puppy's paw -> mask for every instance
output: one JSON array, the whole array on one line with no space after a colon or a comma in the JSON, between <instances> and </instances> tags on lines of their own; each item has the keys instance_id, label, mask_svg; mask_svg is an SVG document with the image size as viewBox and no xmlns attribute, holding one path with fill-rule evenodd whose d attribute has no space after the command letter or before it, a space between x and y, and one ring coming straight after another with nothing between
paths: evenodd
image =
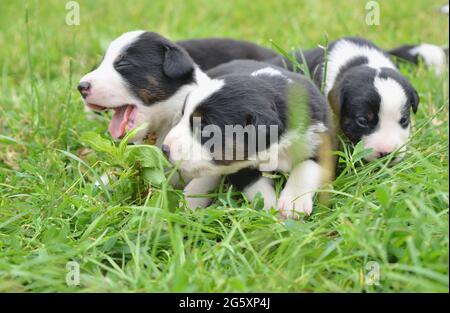
<instances>
[{"instance_id":1,"label":"puppy's paw","mask_svg":"<svg viewBox=\"0 0 450 313\"><path fill-rule=\"evenodd\" d=\"M207 176L205 177L192 179L185 187L183 191L188 207L193 210L199 207L202 208L206 207L211 203L211 199L207 197L195 197L195 195L204 195L208 194L210 190L215 188L218 183L220 179L220 176Z\"/></svg>"},{"instance_id":2,"label":"puppy's paw","mask_svg":"<svg viewBox=\"0 0 450 313\"><path fill-rule=\"evenodd\" d=\"M276 203L276 197L272 197L268 196L264 198L264 205L263 209L266 211L270 211L271 208L277 208Z\"/></svg>"},{"instance_id":3,"label":"puppy's paw","mask_svg":"<svg viewBox=\"0 0 450 313\"><path fill-rule=\"evenodd\" d=\"M285 218L299 219L301 213L308 215L310 215L312 211L313 207L313 202L312 195L306 194L300 196L288 191L284 191L281 195L278 202L278 210L282 218L287 219Z\"/></svg>"},{"instance_id":4,"label":"puppy's paw","mask_svg":"<svg viewBox=\"0 0 450 313\"><path fill-rule=\"evenodd\" d=\"M195 198L186 196L185 198L186 200L187 205L189 209L194 210L198 208L205 208L210 204L211 200L212 199L204 198Z\"/></svg>"}]
</instances>

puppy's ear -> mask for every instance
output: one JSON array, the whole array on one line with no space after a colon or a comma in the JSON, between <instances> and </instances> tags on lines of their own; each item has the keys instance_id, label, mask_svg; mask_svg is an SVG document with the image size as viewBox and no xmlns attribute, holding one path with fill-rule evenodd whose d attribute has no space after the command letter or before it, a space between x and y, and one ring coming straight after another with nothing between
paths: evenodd
<instances>
[{"instance_id":1,"label":"puppy's ear","mask_svg":"<svg viewBox=\"0 0 450 313\"><path fill-rule=\"evenodd\" d=\"M185 50L175 45L166 45L165 47L166 49L164 57L163 70L166 75L170 78L175 79L185 77L193 72L194 68L194 62Z\"/></svg>"},{"instance_id":2,"label":"puppy's ear","mask_svg":"<svg viewBox=\"0 0 450 313\"><path fill-rule=\"evenodd\" d=\"M419 96L416 90L409 80L405 77L401 76L398 79L407 97L408 104L411 105L412 110L414 114L417 113L418 107L420 100Z\"/></svg>"},{"instance_id":3,"label":"puppy's ear","mask_svg":"<svg viewBox=\"0 0 450 313\"><path fill-rule=\"evenodd\" d=\"M267 126L267 127L275 125L280 128L284 127L283 124L280 119L277 112L275 110L267 109L265 110L256 110L252 112L247 113L245 117L245 126L250 125L252 125L256 127L261 126Z\"/></svg>"},{"instance_id":4,"label":"puppy's ear","mask_svg":"<svg viewBox=\"0 0 450 313\"><path fill-rule=\"evenodd\" d=\"M336 86L336 85L329 91L328 96L328 101L335 115L340 116L340 113L342 104L341 93L339 90L339 86Z\"/></svg>"},{"instance_id":5,"label":"puppy's ear","mask_svg":"<svg viewBox=\"0 0 450 313\"><path fill-rule=\"evenodd\" d=\"M414 114L417 113L418 107L420 100L419 96L417 92L414 88L411 88L411 90L409 93L409 100Z\"/></svg>"},{"instance_id":6,"label":"puppy's ear","mask_svg":"<svg viewBox=\"0 0 450 313\"><path fill-rule=\"evenodd\" d=\"M265 137L265 148L269 147L272 144L280 138L274 138L270 134L272 127L276 127L279 137L285 130L285 125L280 119L276 111L270 110L256 110L247 114L245 117L244 127L250 125L254 126L254 130L256 131L256 141L254 142L259 142L258 136L262 136Z\"/></svg>"}]
</instances>

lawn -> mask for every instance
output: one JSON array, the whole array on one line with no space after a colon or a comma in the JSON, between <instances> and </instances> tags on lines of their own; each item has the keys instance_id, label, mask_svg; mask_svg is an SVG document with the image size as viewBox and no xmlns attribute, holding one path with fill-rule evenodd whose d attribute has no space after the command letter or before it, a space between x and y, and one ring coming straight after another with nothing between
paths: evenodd
<instances>
[{"instance_id":1,"label":"lawn","mask_svg":"<svg viewBox=\"0 0 450 313\"><path fill-rule=\"evenodd\" d=\"M260 211L258 201L249 205L243 197L222 184L211 207L193 212L177 205L180 190L172 190L158 171L159 155L149 147L138 147L133 155L125 144L112 146L107 129L107 116L89 119L75 87L80 77L98 63L107 44L121 33L135 29L155 30L173 40L197 37L221 36L249 40L271 48L271 40L285 49L296 47L309 48L344 35L362 35L387 48L400 44L423 42L448 45L448 17L436 12L442 0L380 1L380 25L366 25L366 1L198 1L80 1L80 25L66 25L65 1L0 1L0 292L170 291L185 292L269 291L274 292L449 292L448 157L448 73L439 78L423 67L406 66L401 69L411 80L420 94L419 112L412 118L414 126L407 157L391 168L381 161L363 165L358 153L345 150L340 159L340 173L333 184L328 206L317 203L312 216L295 220L280 221L274 213ZM71 260L80 266L79 284L67 284L65 276L71 277ZM108 187L95 185L96 179L105 171L116 178ZM156 168L144 171L142 166L148 163Z\"/></svg>"}]
</instances>

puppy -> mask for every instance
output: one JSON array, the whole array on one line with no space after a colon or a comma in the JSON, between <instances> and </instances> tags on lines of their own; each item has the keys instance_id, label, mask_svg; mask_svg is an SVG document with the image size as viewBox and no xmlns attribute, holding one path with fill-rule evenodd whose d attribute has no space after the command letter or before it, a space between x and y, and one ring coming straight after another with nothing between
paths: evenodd
<instances>
[{"instance_id":1,"label":"puppy","mask_svg":"<svg viewBox=\"0 0 450 313\"><path fill-rule=\"evenodd\" d=\"M155 144L159 146L169 130L188 93L195 88L197 82L204 74L184 49L156 33L141 31L133 31L125 33L113 41L108 47L100 64L96 69L82 77L79 83L78 88L86 105L91 109L95 111L114 110L113 116L108 128L113 139L120 139L129 131L147 122L148 127L138 132L132 141L141 141L150 133L158 138Z\"/></svg>"},{"instance_id":2,"label":"puppy","mask_svg":"<svg viewBox=\"0 0 450 313\"><path fill-rule=\"evenodd\" d=\"M329 46L325 73L325 58L324 51L319 48L308 51L304 54L308 68L314 80L318 86L322 86L332 108L339 118L339 125L342 132L353 144L362 141L364 148L371 149L371 153L364 158L369 162L397 151L394 162L401 160L406 150L406 143L410 134L410 108L415 114L419 104L419 97L416 91L407 78L399 72L388 54L369 41L361 38L348 37L332 42ZM280 57L276 57L268 62L281 66L288 61ZM297 59L301 61L301 56L297 54Z\"/></svg>"},{"instance_id":3,"label":"puppy","mask_svg":"<svg viewBox=\"0 0 450 313\"><path fill-rule=\"evenodd\" d=\"M260 192L264 195L266 209L273 207L278 209L283 217L296 217L299 212L310 214L312 210L314 191L318 189L329 175L328 170L321 165L321 158L331 157L320 155L319 150L329 141L331 125L326 100L315 85L305 77L261 62L246 60L238 60L213 68L198 84L197 88L190 92L183 106L181 119L170 131L164 141L163 150L171 162L177 165L184 175L192 179L184 190L191 207L206 206L209 200L188 197L195 194L203 194L216 187L222 174L234 174L233 179L250 201ZM291 173L277 203L274 187L269 179L261 176L260 172L278 170Z\"/></svg>"}]
</instances>

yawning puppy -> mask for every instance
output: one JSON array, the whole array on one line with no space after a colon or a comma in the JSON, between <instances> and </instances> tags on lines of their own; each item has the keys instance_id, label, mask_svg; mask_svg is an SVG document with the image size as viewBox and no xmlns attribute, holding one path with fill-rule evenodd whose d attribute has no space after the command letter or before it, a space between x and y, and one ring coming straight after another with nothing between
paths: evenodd
<instances>
[{"instance_id":1,"label":"yawning puppy","mask_svg":"<svg viewBox=\"0 0 450 313\"><path fill-rule=\"evenodd\" d=\"M324 92L335 112L339 117L339 122L342 132L352 143L363 142L364 148L369 148L373 151L365 158L369 161L385 156L395 151L398 152L394 161L398 161L403 157L410 132L410 107L414 113L418 110L419 98L417 92L405 76L399 72L388 54L369 41L361 38L348 37L336 41L330 44L328 51L327 64L325 74L325 64L324 51L319 48L305 52L305 58L310 72L314 80L319 86L324 82ZM281 66L288 61L276 56L270 62ZM302 57L298 56L299 62Z\"/></svg>"},{"instance_id":2,"label":"yawning puppy","mask_svg":"<svg viewBox=\"0 0 450 313\"><path fill-rule=\"evenodd\" d=\"M148 128L137 133L133 140L138 142L150 133L156 133L158 138L157 145L160 145L165 135L169 130L176 114L180 109L188 92L194 88L199 75L203 75L183 48L155 33L140 31L132 31L122 35L112 42L107 49L100 65L81 79L78 88L87 106L96 111L113 109L114 113L109 126L109 131L114 139L121 139L127 131L148 122Z\"/></svg>"},{"instance_id":3,"label":"yawning puppy","mask_svg":"<svg viewBox=\"0 0 450 313\"><path fill-rule=\"evenodd\" d=\"M183 106L181 119L168 134L164 141L163 150L171 161L178 165L185 177L193 178L185 188L185 195L204 194L216 187L222 174L233 174L245 169L246 182L239 185L251 201L258 192L263 193L266 208L277 207L283 216L293 216L298 212L311 213L314 190L319 188L329 175L328 170L321 166L322 156L318 152L324 144L330 142L330 123L326 100L315 85L303 76L261 62L241 60L228 63L215 68L207 73L215 78L204 76L195 89L189 93ZM258 174L258 171L285 171L290 175L277 203L274 189L270 180ZM209 200L195 198L191 198L189 202L190 207L205 206Z\"/></svg>"}]
</instances>

